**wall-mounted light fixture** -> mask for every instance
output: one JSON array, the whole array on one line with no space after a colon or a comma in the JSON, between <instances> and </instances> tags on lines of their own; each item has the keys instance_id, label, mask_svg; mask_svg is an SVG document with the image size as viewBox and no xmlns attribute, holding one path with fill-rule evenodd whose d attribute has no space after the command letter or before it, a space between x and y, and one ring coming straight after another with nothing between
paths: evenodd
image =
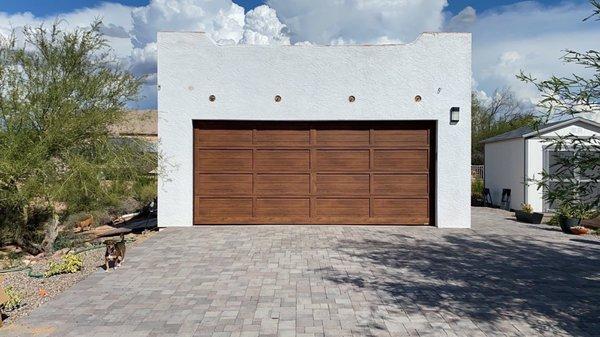
<instances>
[{"instance_id":1,"label":"wall-mounted light fixture","mask_svg":"<svg viewBox=\"0 0 600 337\"><path fill-rule=\"evenodd\" d=\"M352 102L351 103L355 101L356 100L355 96L351 95L352 96L349 96L348 100L350 101L348 102Z\"/></svg>"},{"instance_id":2,"label":"wall-mounted light fixture","mask_svg":"<svg viewBox=\"0 0 600 337\"><path fill-rule=\"evenodd\" d=\"M212 102L214 102L216 100L216 96L214 95L210 95L209 97L209 101Z\"/></svg>"},{"instance_id":3,"label":"wall-mounted light fixture","mask_svg":"<svg viewBox=\"0 0 600 337\"><path fill-rule=\"evenodd\" d=\"M416 95L414 98L414 101L418 103L419 102L421 102L422 98L420 95Z\"/></svg>"},{"instance_id":4,"label":"wall-mounted light fixture","mask_svg":"<svg viewBox=\"0 0 600 337\"><path fill-rule=\"evenodd\" d=\"M450 110L450 123L452 124L456 124L459 122L459 118L460 108L458 107L452 107Z\"/></svg>"},{"instance_id":5,"label":"wall-mounted light fixture","mask_svg":"<svg viewBox=\"0 0 600 337\"><path fill-rule=\"evenodd\" d=\"M277 102L281 102L282 98L280 95L276 95L274 99L276 103Z\"/></svg>"}]
</instances>

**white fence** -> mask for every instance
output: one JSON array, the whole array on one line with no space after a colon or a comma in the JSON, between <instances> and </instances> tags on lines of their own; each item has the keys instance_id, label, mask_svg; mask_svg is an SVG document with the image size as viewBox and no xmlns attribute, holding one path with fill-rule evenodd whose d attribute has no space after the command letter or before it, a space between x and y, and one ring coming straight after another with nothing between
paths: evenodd
<instances>
[{"instance_id":1,"label":"white fence","mask_svg":"<svg viewBox=\"0 0 600 337\"><path fill-rule=\"evenodd\" d=\"M472 179L484 179L484 165L472 165L471 168L471 175Z\"/></svg>"}]
</instances>

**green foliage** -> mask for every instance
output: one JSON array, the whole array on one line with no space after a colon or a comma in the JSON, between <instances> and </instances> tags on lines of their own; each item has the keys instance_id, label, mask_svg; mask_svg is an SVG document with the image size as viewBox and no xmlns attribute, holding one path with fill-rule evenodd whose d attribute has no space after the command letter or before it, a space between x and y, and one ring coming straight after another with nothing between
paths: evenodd
<instances>
[{"instance_id":1,"label":"green foliage","mask_svg":"<svg viewBox=\"0 0 600 337\"><path fill-rule=\"evenodd\" d=\"M143 140L118 138L109 129L125 117L127 103L136 99L143 80L124 69L113 55L100 31L101 22L94 22L89 28L72 31L62 31L58 22L48 29L42 26L35 28L28 27L23 30L24 43L13 38L0 38L0 227L13 234L13 240L33 254L51 250L58 232L57 227L71 214L79 212L92 212L109 208L119 208L126 199L136 197L131 187L147 177L148 172L157 168L157 154L148 151L148 144ZM33 218L35 212L46 217Z\"/></svg>"},{"instance_id":2,"label":"green foliage","mask_svg":"<svg viewBox=\"0 0 600 337\"><path fill-rule=\"evenodd\" d=\"M11 311L19 308L22 304L22 294L16 290L11 286L9 286L4 289L6 294L8 298L7 302L3 305L4 310L9 311Z\"/></svg>"},{"instance_id":3,"label":"green foliage","mask_svg":"<svg viewBox=\"0 0 600 337\"><path fill-rule=\"evenodd\" d=\"M600 141L599 137L579 138L573 135L550 137L545 145L557 151L564 151L567 155L558 156L550 171L543 170L540 178L532 180L538 187L544 191L544 199L554 206L559 208L558 213L565 217L586 218L591 217L600 208ZM549 120L561 119L575 117L590 113L600 113L600 51L592 50L582 52L567 50L562 60L567 63L573 63L594 71L593 75L588 78L574 74L569 77L563 77L553 76L549 79L540 81L522 71L518 76L522 81L533 84L539 91L542 97L538 104L539 108L545 112L537 123L543 123ZM600 1L589 1L596 10L586 20L600 15Z\"/></svg>"},{"instance_id":4,"label":"green foliage","mask_svg":"<svg viewBox=\"0 0 600 337\"><path fill-rule=\"evenodd\" d=\"M135 199L140 201L144 206L151 202L156 198L157 194L157 180L153 177L149 177L146 179L141 179L135 184L133 188Z\"/></svg>"},{"instance_id":5,"label":"green foliage","mask_svg":"<svg viewBox=\"0 0 600 337\"><path fill-rule=\"evenodd\" d=\"M475 196L480 197L483 195L484 183L483 179L477 178L476 179L472 179L471 192L472 196Z\"/></svg>"},{"instance_id":6,"label":"green foliage","mask_svg":"<svg viewBox=\"0 0 600 337\"><path fill-rule=\"evenodd\" d=\"M590 218L595 214L600 204L600 139L596 137L584 138L569 135L550 140L551 146L557 151L568 151L569 155L556 156L556 161L552 166L552 172L544 170L539 179L533 180L544 192L544 199L552 205L558 206L558 213L566 217L583 218Z\"/></svg>"},{"instance_id":7,"label":"green foliage","mask_svg":"<svg viewBox=\"0 0 600 337\"><path fill-rule=\"evenodd\" d=\"M45 277L49 277L60 274L71 273L75 273L81 270L83 266L83 262L81 258L77 254L69 253L62 256L62 261L58 263L53 261L50 262L47 270L44 275Z\"/></svg>"},{"instance_id":8,"label":"green foliage","mask_svg":"<svg viewBox=\"0 0 600 337\"><path fill-rule=\"evenodd\" d=\"M60 250L66 248L74 248L80 246L85 242L84 238L80 235L76 235L73 229L74 228L70 226L63 229L58 235L55 241L53 246L54 250Z\"/></svg>"},{"instance_id":9,"label":"green foliage","mask_svg":"<svg viewBox=\"0 0 600 337\"><path fill-rule=\"evenodd\" d=\"M472 92L472 102L471 106L472 116L472 165L480 165L484 164L484 145L480 142L486 139L524 126L530 125L535 119L531 108L526 106L514 97L514 93L507 88L495 92L489 101L485 102L478 98L476 94Z\"/></svg>"},{"instance_id":10,"label":"green foliage","mask_svg":"<svg viewBox=\"0 0 600 337\"><path fill-rule=\"evenodd\" d=\"M555 213L556 214L553 214L551 218L548 220L547 224L553 226L560 226L560 215Z\"/></svg>"}]
</instances>

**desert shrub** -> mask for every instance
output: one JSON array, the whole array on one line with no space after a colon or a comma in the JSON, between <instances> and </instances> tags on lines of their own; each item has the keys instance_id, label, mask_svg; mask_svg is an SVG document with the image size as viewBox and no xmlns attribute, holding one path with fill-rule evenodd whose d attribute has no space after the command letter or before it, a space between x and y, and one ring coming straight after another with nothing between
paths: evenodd
<instances>
[{"instance_id":1,"label":"desert shrub","mask_svg":"<svg viewBox=\"0 0 600 337\"><path fill-rule=\"evenodd\" d=\"M8 299L6 303L4 303L3 307L5 311L11 311L19 308L22 304L22 294L16 290L11 286L9 286L5 288L5 294L7 295Z\"/></svg>"},{"instance_id":2,"label":"desert shrub","mask_svg":"<svg viewBox=\"0 0 600 337\"><path fill-rule=\"evenodd\" d=\"M81 246L85 241L85 237L76 235L74 231L74 227L69 227L64 229L58 235L55 241L53 246L54 250L60 250L66 248L73 248Z\"/></svg>"},{"instance_id":3,"label":"desert shrub","mask_svg":"<svg viewBox=\"0 0 600 337\"><path fill-rule=\"evenodd\" d=\"M157 186L156 179L153 177L140 181L134 185L133 189L134 193L134 197L144 206L148 204L154 200L157 196Z\"/></svg>"},{"instance_id":4,"label":"desert shrub","mask_svg":"<svg viewBox=\"0 0 600 337\"><path fill-rule=\"evenodd\" d=\"M69 253L62 256L62 262L57 262L51 261L47 270L44 277L49 277L60 274L71 273L75 273L81 270L83 266L83 261L81 257L72 253Z\"/></svg>"},{"instance_id":5,"label":"desert shrub","mask_svg":"<svg viewBox=\"0 0 600 337\"><path fill-rule=\"evenodd\" d=\"M106 209L110 207L121 207L122 201L133 196L130 186L141 179L146 179L149 171L156 169L158 154L149 151L147 142L116 135L111 128L127 117L128 104L138 98L144 79L134 74L120 62L108 45L100 21L94 21L91 26L73 29L63 29L61 21L50 26L26 27L0 38L0 163L0 226L8 228L4 233L11 233L13 242L31 254L51 253L63 222L70 214ZM45 217L36 218L35 207L43 208Z\"/></svg>"}]
</instances>

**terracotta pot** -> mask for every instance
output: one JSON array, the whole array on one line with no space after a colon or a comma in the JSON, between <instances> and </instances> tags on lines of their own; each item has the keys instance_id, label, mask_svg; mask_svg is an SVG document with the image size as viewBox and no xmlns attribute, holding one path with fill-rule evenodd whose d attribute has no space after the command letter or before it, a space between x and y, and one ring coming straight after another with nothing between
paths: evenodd
<instances>
[{"instance_id":1,"label":"terracotta pot","mask_svg":"<svg viewBox=\"0 0 600 337\"><path fill-rule=\"evenodd\" d=\"M576 226L570 228L571 234L578 235L588 234L589 233L589 229L582 226Z\"/></svg>"}]
</instances>

